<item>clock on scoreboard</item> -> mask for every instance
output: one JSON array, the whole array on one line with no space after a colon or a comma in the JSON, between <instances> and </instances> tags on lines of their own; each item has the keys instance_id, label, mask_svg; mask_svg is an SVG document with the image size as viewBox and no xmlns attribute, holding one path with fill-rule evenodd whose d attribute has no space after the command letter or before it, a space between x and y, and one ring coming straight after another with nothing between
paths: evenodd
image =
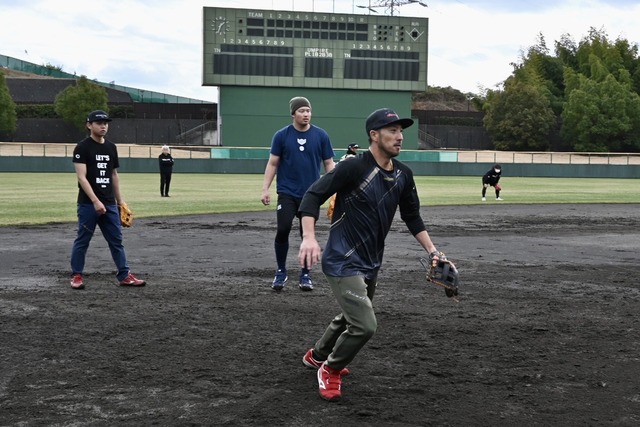
<instances>
[{"instance_id":1,"label":"clock on scoreboard","mask_svg":"<svg viewBox=\"0 0 640 427\"><path fill-rule=\"evenodd\" d=\"M428 18L282 11L205 7L203 15L203 86L255 86L414 91L426 91L427 81Z\"/></svg>"}]
</instances>

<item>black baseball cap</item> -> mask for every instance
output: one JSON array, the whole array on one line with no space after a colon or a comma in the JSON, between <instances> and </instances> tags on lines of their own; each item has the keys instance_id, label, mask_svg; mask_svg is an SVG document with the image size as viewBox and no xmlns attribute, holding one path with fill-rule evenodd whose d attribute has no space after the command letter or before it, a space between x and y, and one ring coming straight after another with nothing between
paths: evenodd
<instances>
[{"instance_id":1,"label":"black baseball cap","mask_svg":"<svg viewBox=\"0 0 640 427\"><path fill-rule=\"evenodd\" d=\"M413 119L405 118L401 119L396 112L388 108L383 108L375 111L369 115L366 121L366 131L367 136L371 130L376 130L394 124L399 124L404 129L414 124Z\"/></svg>"},{"instance_id":2,"label":"black baseball cap","mask_svg":"<svg viewBox=\"0 0 640 427\"><path fill-rule=\"evenodd\" d=\"M358 149L359 147L359 145L355 143L351 143L353 144L349 144L348 147L349 148L354 149Z\"/></svg>"},{"instance_id":3,"label":"black baseball cap","mask_svg":"<svg viewBox=\"0 0 640 427\"><path fill-rule=\"evenodd\" d=\"M87 122L103 121L108 122L112 121L112 120L105 111L101 110L97 110L90 112L87 117Z\"/></svg>"}]
</instances>

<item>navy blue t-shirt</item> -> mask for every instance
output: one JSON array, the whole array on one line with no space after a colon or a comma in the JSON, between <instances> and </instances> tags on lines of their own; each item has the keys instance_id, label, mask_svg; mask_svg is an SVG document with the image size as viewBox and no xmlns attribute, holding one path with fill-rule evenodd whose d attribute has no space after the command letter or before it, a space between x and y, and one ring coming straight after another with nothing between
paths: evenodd
<instances>
[{"instance_id":1,"label":"navy blue t-shirt","mask_svg":"<svg viewBox=\"0 0 640 427\"><path fill-rule=\"evenodd\" d=\"M313 125L305 132L300 132L291 124L277 131L273 136L270 153L280 158L277 174L277 193L287 194L301 199L310 185L320 177L321 164L325 160L334 158L334 152L327 132L322 129Z\"/></svg>"}]
</instances>

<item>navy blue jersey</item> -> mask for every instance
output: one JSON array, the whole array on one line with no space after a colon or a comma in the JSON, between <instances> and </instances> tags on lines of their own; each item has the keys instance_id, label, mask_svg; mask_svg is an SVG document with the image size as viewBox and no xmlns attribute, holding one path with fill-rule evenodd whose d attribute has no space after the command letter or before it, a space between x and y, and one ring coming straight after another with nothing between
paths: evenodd
<instances>
[{"instance_id":1,"label":"navy blue jersey","mask_svg":"<svg viewBox=\"0 0 640 427\"><path fill-rule=\"evenodd\" d=\"M326 275L339 277L363 274L366 278L375 278L383 260L385 240L399 206L401 217L413 235L426 230L424 223L420 215L420 205L412 172L408 167L399 161L393 159L394 171L385 171L378 166L372 154L368 151L357 157L339 162L334 170L326 174L310 187L303 200L298 213L304 216L313 216L318 219L320 206L333 194L337 192L329 237L322 258L323 271Z\"/></svg>"},{"instance_id":2,"label":"navy blue jersey","mask_svg":"<svg viewBox=\"0 0 640 427\"><path fill-rule=\"evenodd\" d=\"M308 187L320 177L321 164L325 160L334 158L334 153L328 134L322 129L313 125L305 132L300 132L291 124L277 131L273 137L270 153L281 158L277 171L277 193L287 194L301 199Z\"/></svg>"},{"instance_id":3,"label":"navy blue jersey","mask_svg":"<svg viewBox=\"0 0 640 427\"><path fill-rule=\"evenodd\" d=\"M119 168L119 162L117 149L115 144L105 139L103 143L99 143L90 137L88 137L77 144L73 153L73 163L86 163L86 176L95 194L104 205L116 203L113 187L112 176L113 170ZM79 190L77 202L83 204L92 202L78 183Z\"/></svg>"}]
</instances>

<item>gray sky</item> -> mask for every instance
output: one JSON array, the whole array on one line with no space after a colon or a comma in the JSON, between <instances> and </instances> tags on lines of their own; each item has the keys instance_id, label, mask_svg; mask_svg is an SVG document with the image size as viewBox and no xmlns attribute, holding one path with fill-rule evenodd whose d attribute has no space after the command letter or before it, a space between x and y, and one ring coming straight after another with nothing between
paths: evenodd
<instances>
[{"instance_id":1,"label":"gray sky","mask_svg":"<svg viewBox=\"0 0 640 427\"><path fill-rule=\"evenodd\" d=\"M209 0L111 0L101 3L70 0L0 0L0 54L39 64L49 64L61 67L64 71L107 82L175 95L217 102L217 88L202 86L202 7L222 7L369 14L368 10L357 7L378 4L378 0ZM508 64L519 61L521 51L535 44L538 34L542 33L550 49L562 34L569 33L576 42L588 34L589 28L604 29L611 39L622 37L636 44L640 43L640 1L554 0L529 1L507 0L423 0L429 6L405 5L395 11L399 16L429 17L429 56L428 83L432 86L450 86L465 92L479 93L485 88L494 88L511 74L512 67Z\"/></svg>"}]
</instances>

